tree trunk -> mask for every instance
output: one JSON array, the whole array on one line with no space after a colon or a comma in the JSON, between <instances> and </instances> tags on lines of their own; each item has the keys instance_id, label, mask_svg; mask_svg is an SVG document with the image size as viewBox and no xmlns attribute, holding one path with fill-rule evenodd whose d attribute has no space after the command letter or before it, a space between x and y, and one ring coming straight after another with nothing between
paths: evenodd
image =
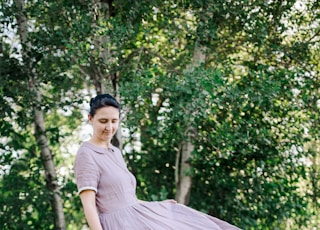
<instances>
[{"instance_id":1,"label":"tree trunk","mask_svg":"<svg viewBox=\"0 0 320 230\"><path fill-rule=\"evenodd\" d=\"M32 47L30 42L28 40L28 19L25 13L25 5L24 0L16 0L15 3L17 8L17 12L16 17L18 25L18 31L20 38L22 46L22 58L25 65L25 71L29 77L29 85L30 95L34 95L33 101L31 100L33 112L35 128L35 137L40 150L40 153L45 173L47 187L52 194L52 196L50 199L52 208L54 212L54 223L55 229L60 230L66 229L64 216L63 209L63 203L60 194L53 158L51 151L49 147L49 143L48 139L45 134L46 133L45 126L44 116L43 112L40 107L42 98L41 94L41 90L37 88L37 73L36 69L32 69L32 61L33 61L29 55L31 52Z\"/></svg>"},{"instance_id":2,"label":"tree trunk","mask_svg":"<svg viewBox=\"0 0 320 230\"><path fill-rule=\"evenodd\" d=\"M42 162L45 170L45 175L47 186L49 190L52 194L51 205L54 212L55 220L55 230L62 230L66 229L63 208L63 202L61 198L60 191L57 181L57 176L52 153L49 147L49 143L48 139L45 134L45 124L43 111L39 110L38 108L34 107L34 112L35 134L36 139L40 150ZM39 91L36 92L37 97L37 101L41 101L41 95Z\"/></svg>"},{"instance_id":3,"label":"tree trunk","mask_svg":"<svg viewBox=\"0 0 320 230\"><path fill-rule=\"evenodd\" d=\"M176 193L176 198L177 202L187 205L189 202L192 183L192 178L190 174L191 170L190 160L192 156L192 151L194 150L194 146L192 142L194 138L194 130L189 130L185 135L187 136L186 140L182 142L178 153L176 159L176 174L175 176L177 192Z\"/></svg>"},{"instance_id":4,"label":"tree trunk","mask_svg":"<svg viewBox=\"0 0 320 230\"><path fill-rule=\"evenodd\" d=\"M185 139L181 143L181 145L176 157L176 170L175 174L176 190L176 195L175 199L180 203L188 205L190 197L192 182L191 170L191 166L190 162L192 157L192 153L194 150L194 145L193 143L197 135L197 130L191 125L194 123L192 119L187 124L191 124L187 129L185 135ZM194 67L198 66L205 62L206 55L205 54L205 47L200 46L198 42L196 42L194 50L193 63L189 67L189 71L193 71ZM191 115L194 111L189 111Z\"/></svg>"},{"instance_id":5,"label":"tree trunk","mask_svg":"<svg viewBox=\"0 0 320 230\"><path fill-rule=\"evenodd\" d=\"M88 71L87 73L92 80L96 90L97 94L111 93L120 103L120 96L118 88L118 73L110 73L108 68L110 68L114 61L113 56L111 50L110 37L105 35L96 35L93 39L94 47L97 47L97 52L95 53L98 59L102 61L100 66L93 63L91 63L92 65L91 69L95 68L95 71ZM99 20L109 20L113 13L114 12L112 4L113 0L92 0L92 12L94 16L94 20L93 27L99 26ZM121 129L119 129L115 135L112 140L112 144L122 149L122 138Z\"/></svg>"},{"instance_id":6,"label":"tree trunk","mask_svg":"<svg viewBox=\"0 0 320 230\"><path fill-rule=\"evenodd\" d=\"M92 55L90 66L87 70L87 74L92 81L94 86L97 94L111 93L108 91L114 90L112 81L114 77L110 72L110 67L112 64L113 60L110 47L111 47L110 37L107 35L103 35L95 33L93 36L93 41L94 49ZM112 6L112 1L98 0L92 0L91 4L92 4L91 12L93 16L93 20L92 26L94 32L100 27L100 20L105 21L110 19ZM113 91L111 94L115 94Z\"/></svg>"}]
</instances>

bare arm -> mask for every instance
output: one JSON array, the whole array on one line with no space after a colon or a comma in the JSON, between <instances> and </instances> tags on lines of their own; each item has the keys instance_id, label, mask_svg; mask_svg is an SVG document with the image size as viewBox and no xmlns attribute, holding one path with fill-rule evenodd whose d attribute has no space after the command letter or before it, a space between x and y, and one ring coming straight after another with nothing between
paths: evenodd
<instances>
[{"instance_id":1,"label":"bare arm","mask_svg":"<svg viewBox=\"0 0 320 230\"><path fill-rule=\"evenodd\" d=\"M95 191L91 190L85 190L80 193L80 197L84 210L85 216L91 230L102 230L102 227L99 218L96 206L95 199L96 194Z\"/></svg>"}]
</instances>

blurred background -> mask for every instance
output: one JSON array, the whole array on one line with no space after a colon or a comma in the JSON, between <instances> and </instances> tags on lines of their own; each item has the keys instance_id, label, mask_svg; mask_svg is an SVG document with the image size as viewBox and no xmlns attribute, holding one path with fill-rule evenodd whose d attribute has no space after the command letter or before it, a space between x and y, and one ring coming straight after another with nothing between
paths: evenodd
<instances>
[{"instance_id":1,"label":"blurred background","mask_svg":"<svg viewBox=\"0 0 320 230\"><path fill-rule=\"evenodd\" d=\"M173 198L182 203L246 229L319 229L320 183L320 117L320 51L320 6L317 0L280 1L242 0L236 1L226 0L77 0L1 0L0 6L0 228L5 230L22 229L86 229L86 223L75 184L73 172L73 162L78 146L91 136L91 128L87 121L89 98L102 93L111 93L121 102L121 128L112 142L122 149L129 168L137 178L137 194L140 199L154 201Z\"/></svg>"}]
</instances>

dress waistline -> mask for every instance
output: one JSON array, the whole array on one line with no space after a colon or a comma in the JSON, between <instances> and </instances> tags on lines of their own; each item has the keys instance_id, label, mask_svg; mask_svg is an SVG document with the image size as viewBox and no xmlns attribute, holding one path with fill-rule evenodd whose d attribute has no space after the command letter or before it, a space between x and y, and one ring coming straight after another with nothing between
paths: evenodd
<instances>
[{"instance_id":1,"label":"dress waistline","mask_svg":"<svg viewBox=\"0 0 320 230\"><path fill-rule=\"evenodd\" d=\"M120 205L116 207L118 208L113 208L109 210L104 210L106 211L99 212L99 215L109 214L114 213L127 208L139 203L138 201L134 201L130 203L126 203L125 205Z\"/></svg>"}]
</instances>

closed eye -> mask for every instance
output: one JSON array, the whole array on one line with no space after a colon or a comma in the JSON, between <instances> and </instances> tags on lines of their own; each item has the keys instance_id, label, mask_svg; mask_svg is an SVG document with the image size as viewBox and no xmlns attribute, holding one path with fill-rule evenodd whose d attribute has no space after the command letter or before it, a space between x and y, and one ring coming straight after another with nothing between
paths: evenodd
<instances>
[{"instance_id":1,"label":"closed eye","mask_svg":"<svg viewBox=\"0 0 320 230\"><path fill-rule=\"evenodd\" d=\"M103 124L107 123L110 121L108 119L100 119L99 122ZM118 119L115 119L111 120L112 123L117 123L118 121Z\"/></svg>"}]
</instances>

